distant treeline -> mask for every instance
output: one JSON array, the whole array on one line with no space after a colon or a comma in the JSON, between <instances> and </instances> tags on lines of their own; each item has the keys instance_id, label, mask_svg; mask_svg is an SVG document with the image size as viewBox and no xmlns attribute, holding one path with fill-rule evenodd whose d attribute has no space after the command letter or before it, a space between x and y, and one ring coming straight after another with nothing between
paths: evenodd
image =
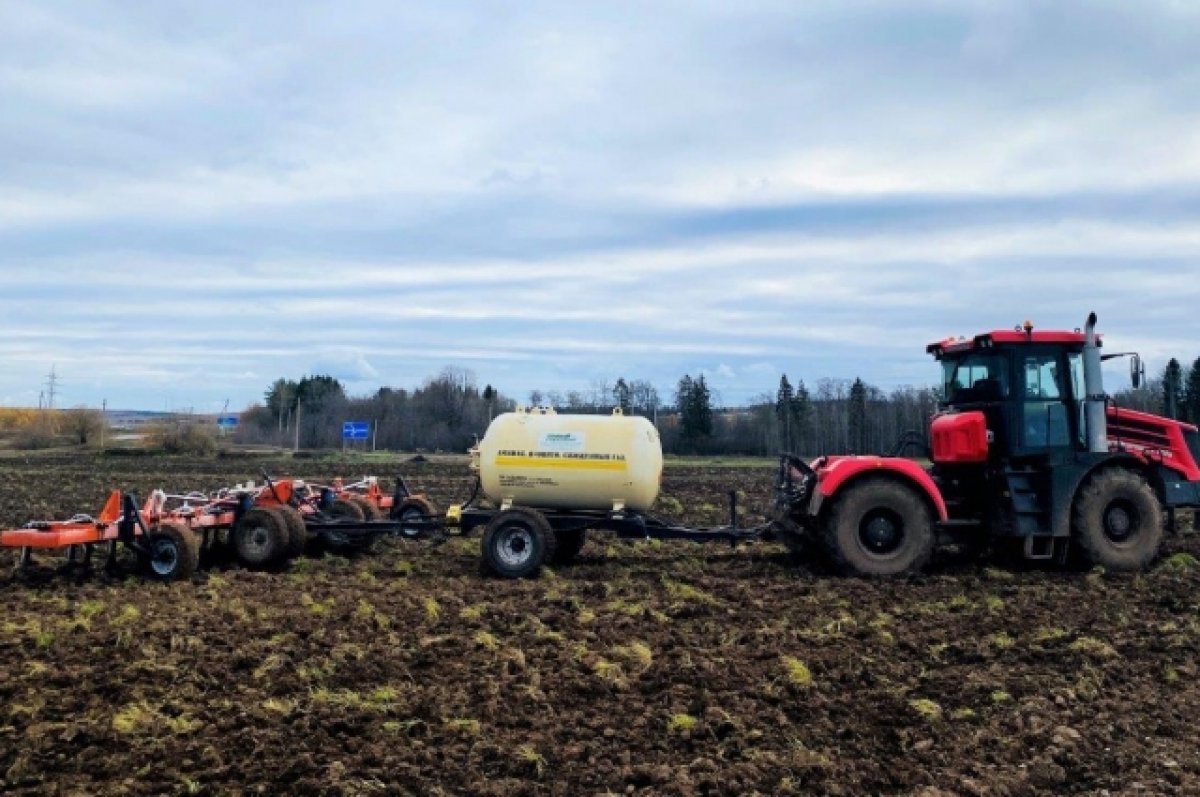
<instances>
[{"instance_id":1,"label":"distant treeline","mask_svg":"<svg viewBox=\"0 0 1200 797\"><path fill-rule=\"evenodd\" d=\"M348 397L341 382L329 376L313 376L294 381L279 379L265 392L264 402L244 412L237 441L317 448L341 448L344 421L369 422L377 449L465 451L484 433L491 418L518 405L551 406L563 413L611 413L614 407L651 419L658 427L668 454L743 455L771 456L784 450L810 456L834 453L889 453L905 433L914 432L922 440L941 399L940 387L905 387L884 391L861 380L818 379L811 388L802 380L794 384L784 374L774 395L764 394L740 408L723 407L702 376L681 378L669 403L661 402L657 391L648 381L619 379L614 383L597 383L590 391L548 392L534 391L522 401L501 394L489 384L480 388L470 371L447 368L417 389L382 388L369 397ZM1113 397L1119 406L1200 422L1200 358L1187 371L1174 359L1163 374L1135 390L1123 390Z\"/></svg>"}]
</instances>

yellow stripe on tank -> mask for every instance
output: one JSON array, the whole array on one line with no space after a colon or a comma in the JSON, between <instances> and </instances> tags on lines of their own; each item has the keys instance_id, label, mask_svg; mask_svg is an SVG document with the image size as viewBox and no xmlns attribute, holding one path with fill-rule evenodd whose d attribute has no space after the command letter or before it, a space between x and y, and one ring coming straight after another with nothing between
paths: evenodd
<instances>
[{"instance_id":1,"label":"yellow stripe on tank","mask_svg":"<svg viewBox=\"0 0 1200 797\"><path fill-rule=\"evenodd\" d=\"M495 460L496 466L509 468L590 470L613 471L624 471L628 469L627 461L617 460L596 460L498 456Z\"/></svg>"}]
</instances>

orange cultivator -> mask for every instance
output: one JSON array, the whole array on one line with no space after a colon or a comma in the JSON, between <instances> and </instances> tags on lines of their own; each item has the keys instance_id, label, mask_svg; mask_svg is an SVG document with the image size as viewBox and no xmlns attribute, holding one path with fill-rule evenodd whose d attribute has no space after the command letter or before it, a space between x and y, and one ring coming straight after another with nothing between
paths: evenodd
<instances>
[{"instance_id":1,"label":"orange cultivator","mask_svg":"<svg viewBox=\"0 0 1200 797\"><path fill-rule=\"evenodd\" d=\"M143 570L149 577L164 581L186 579L194 573L199 563L200 541L191 528L166 516L151 519L138 509L134 496L114 490L97 518L79 514L67 521L33 521L18 529L0 531L0 547L20 549L20 567L30 562L33 550L67 550L68 564L89 564L96 545L106 546L109 566L114 564L119 544L134 551Z\"/></svg>"},{"instance_id":2,"label":"orange cultivator","mask_svg":"<svg viewBox=\"0 0 1200 797\"><path fill-rule=\"evenodd\" d=\"M436 506L425 494L412 493L402 476L397 476L395 493L389 496L380 488L377 477L367 476L356 482L344 485L342 478L334 481L333 488L337 496L358 506L366 519L389 518L400 523L400 534L406 538L414 539L421 535L422 527L418 524L436 517L438 513Z\"/></svg>"}]
</instances>

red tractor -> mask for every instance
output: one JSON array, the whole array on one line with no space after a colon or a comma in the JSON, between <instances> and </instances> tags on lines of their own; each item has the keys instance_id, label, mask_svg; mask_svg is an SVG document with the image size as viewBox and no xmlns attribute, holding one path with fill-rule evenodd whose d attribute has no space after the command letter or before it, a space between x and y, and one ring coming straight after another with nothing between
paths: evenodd
<instances>
[{"instance_id":1,"label":"red tractor","mask_svg":"<svg viewBox=\"0 0 1200 797\"><path fill-rule=\"evenodd\" d=\"M1134 387L1145 376L1138 355L1103 355L1093 313L1083 331L1035 331L1032 325L935 343L927 349L944 367L943 405L930 426L929 470L908 458L872 456L827 456L808 464L790 455L782 459L779 484L780 514L774 533L793 550L816 542L842 572L868 576L894 576L921 570L942 542L976 549L1013 547L1028 559L1066 562L1070 557L1114 571L1145 569L1159 553L1167 517L1173 530L1176 510L1200 508L1200 434L1196 427L1162 417L1121 409L1103 392L1102 360L1132 356Z\"/></svg>"}]
</instances>

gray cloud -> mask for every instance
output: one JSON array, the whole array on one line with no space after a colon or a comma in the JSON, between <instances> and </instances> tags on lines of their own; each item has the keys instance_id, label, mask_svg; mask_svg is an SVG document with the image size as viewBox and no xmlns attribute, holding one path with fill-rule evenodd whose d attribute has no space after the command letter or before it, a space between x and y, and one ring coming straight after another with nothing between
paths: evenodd
<instances>
[{"instance_id":1,"label":"gray cloud","mask_svg":"<svg viewBox=\"0 0 1200 797\"><path fill-rule=\"evenodd\" d=\"M1074 326L1096 308L1111 338L1161 360L1200 354L1192 311L1200 297L1200 141L1197 137L1200 13L1187 3L829 2L530 4L495 10L468 3L317 5L34 3L0 0L0 358L0 397L29 404L52 363L64 374L66 400L156 408L173 403L204 408L254 400L273 377L327 370L362 391L379 384L411 385L448 364L467 367L507 392L579 389L618 375L651 378L666 392L682 372L706 373L731 403L771 390L781 369L798 378L863 376L885 387L934 379L922 346L931 339L1034 319L1043 326Z\"/></svg>"}]
</instances>

